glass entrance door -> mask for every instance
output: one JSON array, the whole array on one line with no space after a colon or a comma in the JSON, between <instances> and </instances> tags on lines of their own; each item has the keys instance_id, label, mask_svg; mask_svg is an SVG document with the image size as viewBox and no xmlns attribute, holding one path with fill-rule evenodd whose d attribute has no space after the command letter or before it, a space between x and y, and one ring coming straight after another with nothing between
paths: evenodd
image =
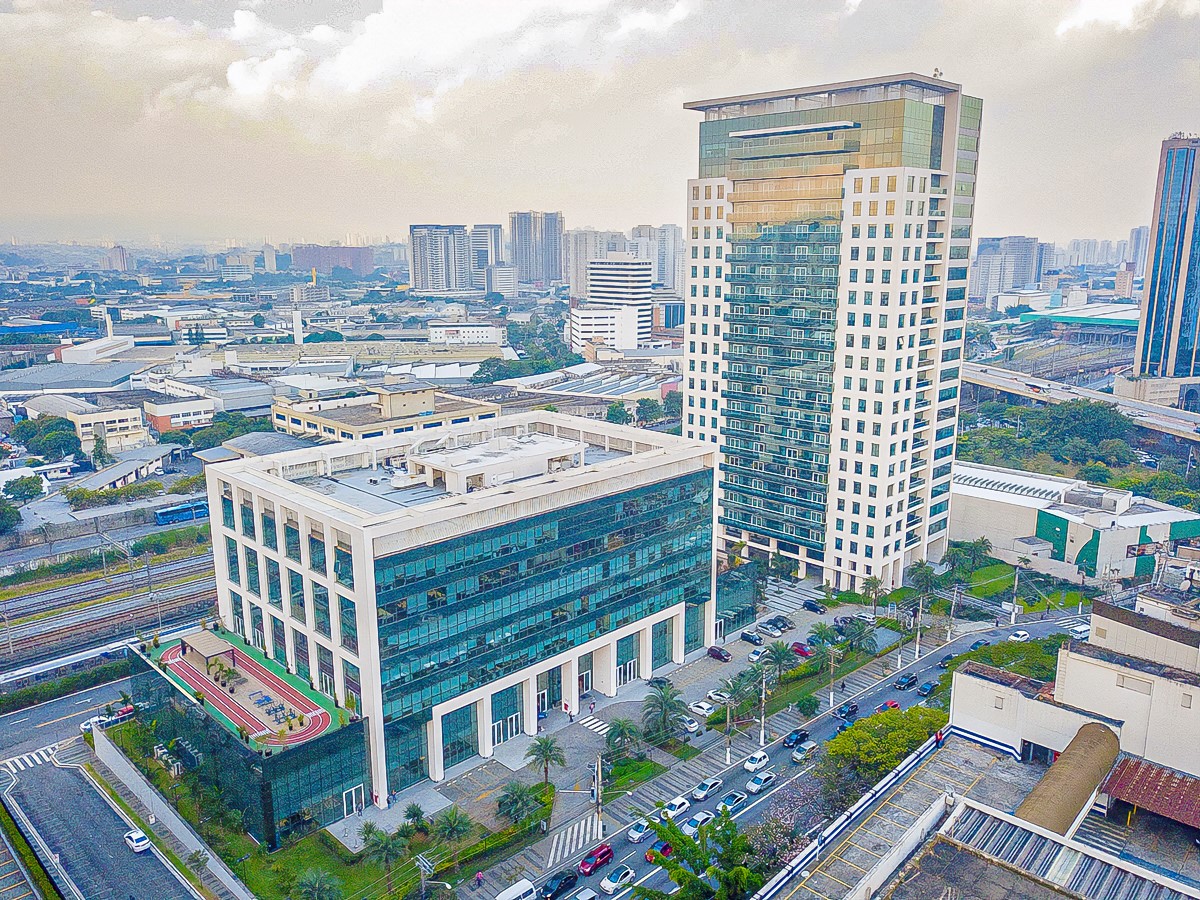
<instances>
[{"instance_id":1,"label":"glass entrance door","mask_svg":"<svg viewBox=\"0 0 1200 900\"><path fill-rule=\"evenodd\" d=\"M590 692L592 685L592 672L590 670L579 673L579 690L581 696Z\"/></svg>"},{"instance_id":2,"label":"glass entrance door","mask_svg":"<svg viewBox=\"0 0 1200 900\"><path fill-rule=\"evenodd\" d=\"M517 736L522 733L522 727L523 717L521 713L517 712L493 723L492 730L493 745L501 744Z\"/></svg>"},{"instance_id":3,"label":"glass entrance door","mask_svg":"<svg viewBox=\"0 0 1200 900\"><path fill-rule=\"evenodd\" d=\"M618 687L626 684L634 680L638 677L638 660L635 658L618 667L617 672L617 683Z\"/></svg>"},{"instance_id":4,"label":"glass entrance door","mask_svg":"<svg viewBox=\"0 0 1200 900\"><path fill-rule=\"evenodd\" d=\"M365 806L365 789L363 785L359 784L343 793L344 817L352 816Z\"/></svg>"},{"instance_id":5,"label":"glass entrance door","mask_svg":"<svg viewBox=\"0 0 1200 900\"><path fill-rule=\"evenodd\" d=\"M717 618L715 622L715 638L717 643L720 643L724 637L725 620L721 618Z\"/></svg>"},{"instance_id":6,"label":"glass entrance door","mask_svg":"<svg viewBox=\"0 0 1200 900\"><path fill-rule=\"evenodd\" d=\"M538 712L547 712L549 709L549 693L546 689L538 692L537 697L537 708Z\"/></svg>"}]
</instances>

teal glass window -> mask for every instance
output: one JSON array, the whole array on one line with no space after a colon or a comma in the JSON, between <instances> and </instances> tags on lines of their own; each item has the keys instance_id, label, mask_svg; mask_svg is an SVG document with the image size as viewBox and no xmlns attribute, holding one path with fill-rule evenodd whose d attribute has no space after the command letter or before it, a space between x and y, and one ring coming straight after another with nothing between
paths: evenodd
<instances>
[{"instance_id":1,"label":"teal glass window","mask_svg":"<svg viewBox=\"0 0 1200 900\"><path fill-rule=\"evenodd\" d=\"M242 534L250 539L254 539L256 535L255 520L253 505L249 500L243 500L241 504L241 526Z\"/></svg>"},{"instance_id":2,"label":"teal glass window","mask_svg":"<svg viewBox=\"0 0 1200 900\"><path fill-rule=\"evenodd\" d=\"M325 541L322 532L314 527L309 536L309 552L310 560L309 564L311 569L323 575L327 573L326 562Z\"/></svg>"},{"instance_id":3,"label":"teal glass window","mask_svg":"<svg viewBox=\"0 0 1200 900\"><path fill-rule=\"evenodd\" d=\"M344 547L339 541L334 548L334 576L339 583L349 588L354 588L353 565L352 554L349 547Z\"/></svg>"},{"instance_id":4,"label":"teal glass window","mask_svg":"<svg viewBox=\"0 0 1200 900\"><path fill-rule=\"evenodd\" d=\"M245 548L245 554L246 576L247 576L246 587L251 593L257 596L261 596L259 567L259 559L257 551L251 548Z\"/></svg>"},{"instance_id":5,"label":"teal glass window","mask_svg":"<svg viewBox=\"0 0 1200 900\"><path fill-rule=\"evenodd\" d=\"M280 577L280 566L276 561L268 557L266 563L267 596L269 604L278 609L282 609L282 587Z\"/></svg>"},{"instance_id":6,"label":"teal glass window","mask_svg":"<svg viewBox=\"0 0 1200 900\"><path fill-rule=\"evenodd\" d=\"M232 538L226 536L226 558L229 577L232 582L241 585L240 563L238 543Z\"/></svg>"},{"instance_id":7,"label":"teal glass window","mask_svg":"<svg viewBox=\"0 0 1200 900\"><path fill-rule=\"evenodd\" d=\"M331 637L331 625L329 595L328 589L321 584L313 583L313 592L314 625L318 633L326 638Z\"/></svg>"},{"instance_id":8,"label":"teal glass window","mask_svg":"<svg viewBox=\"0 0 1200 900\"><path fill-rule=\"evenodd\" d=\"M285 554L287 558L297 563L301 562L301 538L298 524L295 520L289 519L285 521L284 529L285 547Z\"/></svg>"},{"instance_id":9,"label":"teal glass window","mask_svg":"<svg viewBox=\"0 0 1200 900\"><path fill-rule=\"evenodd\" d=\"M262 541L263 545L273 550L277 550L277 536L276 521L273 508L265 506L261 515L262 535Z\"/></svg>"},{"instance_id":10,"label":"teal glass window","mask_svg":"<svg viewBox=\"0 0 1200 900\"><path fill-rule=\"evenodd\" d=\"M358 634L356 614L356 605L354 601L338 594L339 610L340 638L342 648L358 653Z\"/></svg>"},{"instance_id":11,"label":"teal glass window","mask_svg":"<svg viewBox=\"0 0 1200 900\"><path fill-rule=\"evenodd\" d=\"M447 769L478 754L476 704L469 704L442 717L443 763Z\"/></svg>"},{"instance_id":12,"label":"teal glass window","mask_svg":"<svg viewBox=\"0 0 1200 900\"><path fill-rule=\"evenodd\" d=\"M294 630L292 635L296 674L300 677L311 683L309 648L309 639L302 631Z\"/></svg>"},{"instance_id":13,"label":"teal glass window","mask_svg":"<svg viewBox=\"0 0 1200 900\"><path fill-rule=\"evenodd\" d=\"M288 568L289 598L289 611L292 618L302 623L307 623L303 577L297 572Z\"/></svg>"},{"instance_id":14,"label":"teal glass window","mask_svg":"<svg viewBox=\"0 0 1200 900\"><path fill-rule=\"evenodd\" d=\"M232 629L235 633L244 637L248 637L245 628L245 621L242 597L238 593L230 591L230 594L233 620Z\"/></svg>"}]
</instances>

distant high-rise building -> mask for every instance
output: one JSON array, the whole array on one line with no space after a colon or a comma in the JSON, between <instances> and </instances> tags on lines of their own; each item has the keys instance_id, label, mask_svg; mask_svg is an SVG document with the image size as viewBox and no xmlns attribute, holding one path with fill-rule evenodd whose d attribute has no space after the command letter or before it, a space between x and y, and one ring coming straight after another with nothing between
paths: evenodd
<instances>
[{"instance_id":1,"label":"distant high-rise building","mask_svg":"<svg viewBox=\"0 0 1200 900\"><path fill-rule=\"evenodd\" d=\"M799 562L799 572L842 589L860 589L865 578L878 577L886 589L900 584L906 568L918 559L938 560L946 548L951 470L955 447L970 245L982 103L944 80L908 74L688 103L701 113L698 179L689 182L683 434L721 445L717 487L720 552L766 558L776 553ZM723 611L718 600L718 628L740 625L735 610Z\"/></svg>"},{"instance_id":2,"label":"distant high-rise building","mask_svg":"<svg viewBox=\"0 0 1200 900\"><path fill-rule=\"evenodd\" d=\"M1037 252L1036 273L1036 281L1040 284L1043 280L1047 272L1055 268L1055 255L1056 249L1054 243L1044 242L1039 242Z\"/></svg>"},{"instance_id":3,"label":"distant high-rise building","mask_svg":"<svg viewBox=\"0 0 1200 900\"><path fill-rule=\"evenodd\" d=\"M562 212L510 212L510 239L512 243L513 259L521 282L549 284L563 279L562 263L564 224Z\"/></svg>"},{"instance_id":4,"label":"distant high-rise building","mask_svg":"<svg viewBox=\"0 0 1200 900\"><path fill-rule=\"evenodd\" d=\"M996 238L980 238L977 247L974 269L971 279L971 297L989 300L998 293L1025 287L1039 280L1038 255L1039 244L1036 238L1021 236L1007 236Z\"/></svg>"},{"instance_id":5,"label":"distant high-rise building","mask_svg":"<svg viewBox=\"0 0 1200 900\"><path fill-rule=\"evenodd\" d=\"M485 271L485 289L487 293L499 293L506 299L511 299L518 296L518 283L516 267L505 264L495 264L487 267Z\"/></svg>"},{"instance_id":6,"label":"distant high-rise building","mask_svg":"<svg viewBox=\"0 0 1200 900\"><path fill-rule=\"evenodd\" d=\"M107 256L107 267L109 271L124 272L128 272L131 268L130 261L126 249L120 245L115 245L109 252Z\"/></svg>"},{"instance_id":7,"label":"distant high-rise building","mask_svg":"<svg viewBox=\"0 0 1200 900\"><path fill-rule=\"evenodd\" d=\"M1114 293L1117 298L1126 299L1131 299L1134 294L1133 288L1134 284L1135 274L1132 262L1122 263L1115 274L1114 287Z\"/></svg>"},{"instance_id":8,"label":"distant high-rise building","mask_svg":"<svg viewBox=\"0 0 1200 900\"><path fill-rule=\"evenodd\" d=\"M669 290L682 291L684 254L682 229L678 226L670 224L658 226L638 226L633 229L632 236L634 240L645 240L649 242L649 256L654 262L654 282Z\"/></svg>"},{"instance_id":9,"label":"distant high-rise building","mask_svg":"<svg viewBox=\"0 0 1200 900\"><path fill-rule=\"evenodd\" d=\"M652 292L653 260L636 258L629 254L614 254L588 262L587 303L571 310L569 323L572 347L575 352L581 352L583 341L602 342L621 350L650 345L654 321L654 308Z\"/></svg>"},{"instance_id":10,"label":"distant high-rise building","mask_svg":"<svg viewBox=\"0 0 1200 900\"><path fill-rule=\"evenodd\" d=\"M413 288L422 291L455 291L468 290L472 287L469 240L466 227L462 225L414 225L410 227L411 279Z\"/></svg>"},{"instance_id":11,"label":"distant high-rise building","mask_svg":"<svg viewBox=\"0 0 1200 900\"><path fill-rule=\"evenodd\" d=\"M504 261L504 250L502 226L498 224L474 225L470 232L470 262L472 286L481 289L486 288L486 271L489 266L496 265Z\"/></svg>"},{"instance_id":12,"label":"distant high-rise building","mask_svg":"<svg viewBox=\"0 0 1200 900\"><path fill-rule=\"evenodd\" d=\"M276 249L271 245L267 244L263 246L263 268L266 273L275 273L278 271Z\"/></svg>"},{"instance_id":13,"label":"distant high-rise building","mask_svg":"<svg viewBox=\"0 0 1200 900\"><path fill-rule=\"evenodd\" d=\"M591 260L602 258L607 255L604 233L591 228L566 230L563 241L564 274L569 286L569 290L571 298L582 298L586 296L587 286L587 265Z\"/></svg>"},{"instance_id":14,"label":"distant high-rise building","mask_svg":"<svg viewBox=\"0 0 1200 900\"><path fill-rule=\"evenodd\" d=\"M331 274L334 268L345 268L359 276L365 276L374 272L374 253L370 247L330 246L310 244L296 244L292 249L292 268L303 272L314 269L323 274Z\"/></svg>"},{"instance_id":15,"label":"distant high-rise building","mask_svg":"<svg viewBox=\"0 0 1200 900\"><path fill-rule=\"evenodd\" d=\"M1133 263L1134 271L1137 277L1144 277L1146 268L1148 243L1149 239L1149 226L1138 226L1130 230L1127 254L1128 259Z\"/></svg>"},{"instance_id":16,"label":"distant high-rise building","mask_svg":"<svg viewBox=\"0 0 1200 900\"><path fill-rule=\"evenodd\" d=\"M1134 365L1136 375L1179 378L1200 376L1200 318L1197 314L1197 303L1200 298L1200 229L1197 224L1200 211L1200 138L1173 136L1162 143L1152 222L1148 246L1140 324Z\"/></svg>"}]
</instances>

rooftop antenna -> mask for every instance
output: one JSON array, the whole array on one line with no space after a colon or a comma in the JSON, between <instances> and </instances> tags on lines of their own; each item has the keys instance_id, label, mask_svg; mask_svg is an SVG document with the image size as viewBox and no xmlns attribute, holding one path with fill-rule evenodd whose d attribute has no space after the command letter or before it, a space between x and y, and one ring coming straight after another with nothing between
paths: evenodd
<instances>
[{"instance_id":1,"label":"rooftop antenna","mask_svg":"<svg viewBox=\"0 0 1200 900\"><path fill-rule=\"evenodd\" d=\"M940 68L935 67L933 73L933 77L939 79L942 77L943 73Z\"/></svg>"}]
</instances>

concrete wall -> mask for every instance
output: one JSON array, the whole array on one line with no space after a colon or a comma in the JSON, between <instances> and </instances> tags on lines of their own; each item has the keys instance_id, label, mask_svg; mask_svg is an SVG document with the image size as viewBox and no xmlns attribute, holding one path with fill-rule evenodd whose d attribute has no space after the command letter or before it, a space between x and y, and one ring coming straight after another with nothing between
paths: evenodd
<instances>
[{"instance_id":1,"label":"concrete wall","mask_svg":"<svg viewBox=\"0 0 1200 900\"><path fill-rule=\"evenodd\" d=\"M254 896L237 878L224 862L216 855L175 811L164 797L158 793L136 768L105 735L102 729L95 729L93 734L97 756L114 774L152 813L158 821L180 841L189 852L202 851L210 858L206 868L239 900L255 900Z\"/></svg>"},{"instance_id":2,"label":"concrete wall","mask_svg":"<svg viewBox=\"0 0 1200 900\"><path fill-rule=\"evenodd\" d=\"M950 809L949 795L944 794L933 802L888 850L846 896L846 900L870 900L891 878L908 857L914 852L939 825Z\"/></svg>"}]
</instances>

